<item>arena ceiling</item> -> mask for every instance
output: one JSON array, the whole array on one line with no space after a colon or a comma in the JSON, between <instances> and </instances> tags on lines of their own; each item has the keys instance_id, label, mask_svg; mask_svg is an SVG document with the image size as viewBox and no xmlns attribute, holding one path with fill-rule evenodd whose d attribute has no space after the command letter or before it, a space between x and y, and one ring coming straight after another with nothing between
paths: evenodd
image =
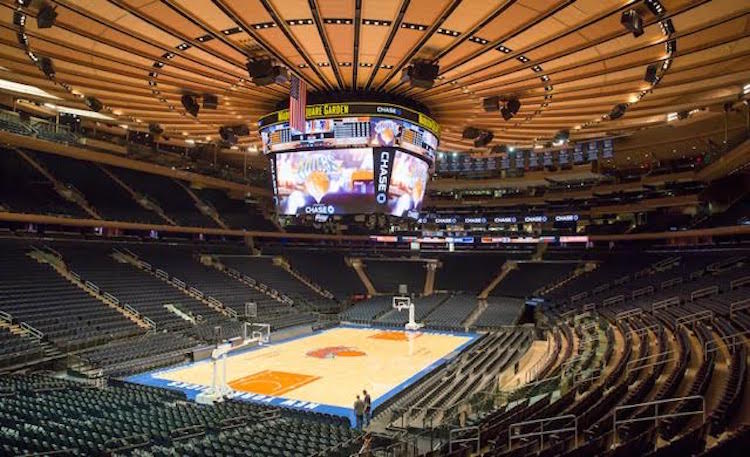
<instances>
[{"instance_id":1,"label":"arena ceiling","mask_svg":"<svg viewBox=\"0 0 750 457\"><path fill-rule=\"evenodd\" d=\"M197 141L216 140L220 125L249 123L253 132L243 142L257 142L256 120L288 96L288 84L257 87L250 82L245 67L248 58L268 56L306 80L312 90L377 90L408 96L426 105L443 128L441 149L470 151L474 145L460 136L465 126L491 129L496 139L490 144L529 145L550 140L559 130L570 129L572 138L631 133L637 129L667 123L667 113L719 106L738 97L750 79L750 0L661 0L664 11L657 16L645 1L615 0L54 0L58 15L55 26L39 30L35 18L41 2L34 0L22 10L27 16L24 39L13 19L18 0L0 0L0 78L35 86L61 99L50 102L85 109L81 96L95 96L106 105L102 113L115 119L109 122L144 130L148 123L160 123L170 134ZM440 64L439 76L431 89L418 89L400 81L401 71L413 61L426 59ZM511 121L482 109L482 98L518 96L523 106ZM183 93L217 94L221 102L216 110L202 109L196 119L186 113L179 100ZM644 34L636 38L620 24L621 13L634 7L644 18ZM50 56L56 71L54 80L46 78L32 57ZM660 81L653 85L643 79L648 65L657 64ZM624 117L613 121L606 116L619 103L629 104Z\"/></svg>"}]
</instances>

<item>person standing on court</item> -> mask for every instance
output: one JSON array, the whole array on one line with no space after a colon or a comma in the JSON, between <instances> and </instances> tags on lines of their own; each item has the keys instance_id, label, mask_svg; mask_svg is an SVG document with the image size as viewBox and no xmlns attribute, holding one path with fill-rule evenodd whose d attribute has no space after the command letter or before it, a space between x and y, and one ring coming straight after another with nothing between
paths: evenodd
<instances>
[{"instance_id":1,"label":"person standing on court","mask_svg":"<svg viewBox=\"0 0 750 457\"><path fill-rule=\"evenodd\" d=\"M356 421L356 429L360 430L362 429L365 406L364 402L361 400L358 394L354 403L354 409Z\"/></svg>"},{"instance_id":2,"label":"person standing on court","mask_svg":"<svg viewBox=\"0 0 750 457\"><path fill-rule=\"evenodd\" d=\"M366 390L363 390L364 400L364 427L367 427L369 425L371 418L371 398L369 394Z\"/></svg>"}]
</instances>

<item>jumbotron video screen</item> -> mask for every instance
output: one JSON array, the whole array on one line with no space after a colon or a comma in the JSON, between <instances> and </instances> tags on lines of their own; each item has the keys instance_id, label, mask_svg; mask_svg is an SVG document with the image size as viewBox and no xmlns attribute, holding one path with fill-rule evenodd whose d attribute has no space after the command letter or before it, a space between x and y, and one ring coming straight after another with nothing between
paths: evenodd
<instances>
[{"instance_id":1,"label":"jumbotron video screen","mask_svg":"<svg viewBox=\"0 0 750 457\"><path fill-rule=\"evenodd\" d=\"M263 149L270 161L278 215L301 215L388 214L392 216L417 218L422 204L437 146L437 124L429 118L406 108L389 105L369 105L337 104L308 106L308 119L303 133L290 128L282 111L260 120ZM351 114L353 110L358 115L326 117L326 113ZM375 116L366 115L368 111L379 114Z\"/></svg>"},{"instance_id":2,"label":"jumbotron video screen","mask_svg":"<svg viewBox=\"0 0 750 457\"><path fill-rule=\"evenodd\" d=\"M275 190L278 213L286 215L317 214L365 214L377 212L404 217L414 217L420 210L429 176L429 164L423 160L403 151L391 148L349 148L343 149L309 150L275 154Z\"/></svg>"}]
</instances>

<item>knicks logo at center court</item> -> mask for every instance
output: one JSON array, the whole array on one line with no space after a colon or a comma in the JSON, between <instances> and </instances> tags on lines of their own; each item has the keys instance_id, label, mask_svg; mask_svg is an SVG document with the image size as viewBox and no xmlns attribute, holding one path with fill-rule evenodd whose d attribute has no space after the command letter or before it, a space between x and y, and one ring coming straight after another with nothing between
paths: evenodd
<instances>
[{"instance_id":1,"label":"knicks logo at center court","mask_svg":"<svg viewBox=\"0 0 750 457\"><path fill-rule=\"evenodd\" d=\"M326 347L313 350L306 353L307 356L324 359L332 359L338 357L359 357L367 354L354 348L343 346L332 346L330 347Z\"/></svg>"}]
</instances>

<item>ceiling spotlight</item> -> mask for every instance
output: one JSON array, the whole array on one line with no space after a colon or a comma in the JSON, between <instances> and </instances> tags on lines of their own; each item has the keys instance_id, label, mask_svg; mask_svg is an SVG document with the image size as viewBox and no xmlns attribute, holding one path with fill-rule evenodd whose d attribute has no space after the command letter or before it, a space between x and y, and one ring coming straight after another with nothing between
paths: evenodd
<instances>
[{"instance_id":1,"label":"ceiling spotlight","mask_svg":"<svg viewBox=\"0 0 750 457\"><path fill-rule=\"evenodd\" d=\"M24 27L25 25L26 20L26 16L22 11L18 10L17 10L13 12L13 24L16 26L20 27Z\"/></svg>"},{"instance_id":2,"label":"ceiling spotlight","mask_svg":"<svg viewBox=\"0 0 750 457\"><path fill-rule=\"evenodd\" d=\"M624 28L632 33L636 38L644 34L643 25L643 20L639 13L636 10L632 9L623 12L621 16L621 23Z\"/></svg>"},{"instance_id":3,"label":"ceiling spotlight","mask_svg":"<svg viewBox=\"0 0 750 457\"><path fill-rule=\"evenodd\" d=\"M668 36L674 33L675 29L672 21L671 18L667 18L667 19L660 22L660 26L664 35Z\"/></svg>"},{"instance_id":4,"label":"ceiling spotlight","mask_svg":"<svg viewBox=\"0 0 750 457\"><path fill-rule=\"evenodd\" d=\"M660 16L666 12L666 10L659 0L645 0L645 4L652 13L656 16Z\"/></svg>"},{"instance_id":5,"label":"ceiling spotlight","mask_svg":"<svg viewBox=\"0 0 750 457\"><path fill-rule=\"evenodd\" d=\"M55 23L56 18L58 15L56 8L47 3L44 3L39 10L37 17L37 27L41 29L46 28L51 28Z\"/></svg>"}]
</instances>

